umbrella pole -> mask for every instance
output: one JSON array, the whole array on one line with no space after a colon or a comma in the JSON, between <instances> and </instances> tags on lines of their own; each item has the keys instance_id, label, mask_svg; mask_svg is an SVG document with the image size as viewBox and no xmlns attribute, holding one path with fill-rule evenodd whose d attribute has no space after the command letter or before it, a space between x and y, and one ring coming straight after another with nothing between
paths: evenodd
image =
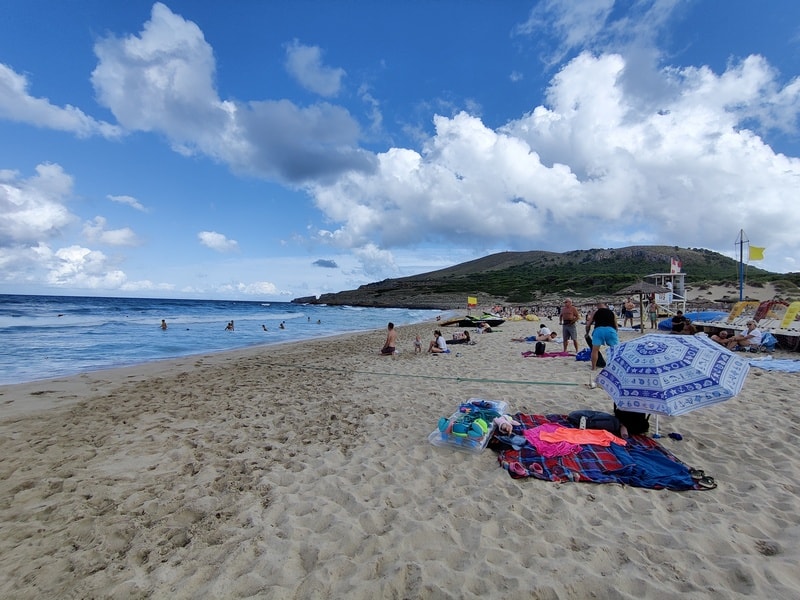
<instances>
[{"instance_id":1,"label":"umbrella pole","mask_svg":"<svg viewBox=\"0 0 800 600\"><path fill-rule=\"evenodd\" d=\"M653 436L653 438L657 439L661 437L659 433L659 416L660 415L656 414L656 418L655 433Z\"/></svg>"},{"instance_id":2,"label":"umbrella pole","mask_svg":"<svg viewBox=\"0 0 800 600\"><path fill-rule=\"evenodd\" d=\"M641 335L644 331L643 320L643 295L640 291L639 297L640 303L639 301L640 323L640 328L639 332Z\"/></svg>"}]
</instances>

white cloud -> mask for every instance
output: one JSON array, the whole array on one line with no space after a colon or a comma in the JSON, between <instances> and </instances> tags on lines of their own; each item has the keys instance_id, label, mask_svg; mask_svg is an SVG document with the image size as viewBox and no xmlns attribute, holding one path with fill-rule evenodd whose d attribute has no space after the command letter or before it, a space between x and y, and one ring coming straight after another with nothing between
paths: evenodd
<instances>
[{"instance_id":1,"label":"white cloud","mask_svg":"<svg viewBox=\"0 0 800 600\"><path fill-rule=\"evenodd\" d=\"M353 253L359 261L365 274L371 277L377 277L398 276L398 270L391 252L379 248L373 244L367 244L363 247L354 249Z\"/></svg>"},{"instance_id":2,"label":"white cloud","mask_svg":"<svg viewBox=\"0 0 800 600\"><path fill-rule=\"evenodd\" d=\"M28 179L20 179L17 173L6 170L0 172L0 247L6 246L32 244L58 236L64 228L74 221L74 217L65 206L72 193L73 180L58 164L41 164L36 167L36 175Z\"/></svg>"},{"instance_id":3,"label":"white cloud","mask_svg":"<svg viewBox=\"0 0 800 600\"><path fill-rule=\"evenodd\" d=\"M332 97L337 95L340 91L342 79L346 74L343 69L325 66L322 62L322 52L319 47L303 45L298 40L294 40L286 46L286 69L303 87L315 93L325 97Z\"/></svg>"},{"instance_id":4,"label":"white cloud","mask_svg":"<svg viewBox=\"0 0 800 600\"><path fill-rule=\"evenodd\" d=\"M215 291L225 294L232 293L247 295L263 296L286 295L290 295L289 292L279 290L277 286L270 282L255 282L253 283L242 283L221 285L215 288Z\"/></svg>"},{"instance_id":5,"label":"white cloud","mask_svg":"<svg viewBox=\"0 0 800 600\"><path fill-rule=\"evenodd\" d=\"M781 87L765 60L753 56L717 75L707 68L665 69L656 74L667 93L654 105L651 97L635 95L636 86L626 80L626 59L614 54L595 56L585 53L572 60L553 79L544 105L494 131L467 113L434 119L435 132L420 152L395 147L379 155L375 173L348 173L332 183L312 187L317 205L338 228L319 232L319 239L343 248L365 249L370 243L385 249L444 241L455 246L568 249L638 243L696 246L699 239L711 247L727 248L743 224L757 237L767 237L779 256L796 247L795 223L800 219L800 206L787 200L796 196L800 160L775 153L756 133L742 126L762 114L778 113L791 120L798 110L782 101L793 93L796 82Z\"/></svg>"},{"instance_id":6,"label":"white cloud","mask_svg":"<svg viewBox=\"0 0 800 600\"><path fill-rule=\"evenodd\" d=\"M558 38L559 42L555 49L549 49L546 61L552 65L559 61L572 50L583 47L589 43L596 42L614 8L614 0L583 0L579 2L565 3L559 0L544 0L535 4L527 21L517 26L514 33L518 35L546 35L551 38Z\"/></svg>"},{"instance_id":7,"label":"white cloud","mask_svg":"<svg viewBox=\"0 0 800 600\"><path fill-rule=\"evenodd\" d=\"M125 283L127 278L121 270L114 268L112 263L102 252L75 245L66 247L53 251L47 246L41 244L34 249L37 256L37 264L46 269L46 282L50 285L64 288L117 289Z\"/></svg>"},{"instance_id":8,"label":"white cloud","mask_svg":"<svg viewBox=\"0 0 800 600\"><path fill-rule=\"evenodd\" d=\"M225 235L211 231L203 231L198 233L198 238L203 245L213 250L220 252L230 252L238 249L238 241L228 239Z\"/></svg>"},{"instance_id":9,"label":"white cloud","mask_svg":"<svg viewBox=\"0 0 800 600\"><path fill-rule=\"evenodd\" d=\"M93 221L84 223L83 234L88 240L94 242L98 242L114 246L135 246L141 244L133 230L127 227L113 230L106 229L107 221L104 217L96 216Z\"/></svg>"},{"instance_id":10,"label":"white cloud","mask_svg":"<svg viewBox=\"0 0 800 600\"><path fill-rule=\"evenodd\" d=\"M147 212L147 210L136 198L126 195L107 195L107 198L113 202L127 205L139 211L143 212Z\"/></svg>"},{"instance_id":11,"label":"white cloud","mask_svg":"<svg viewBox=\"0 0 800 600\"><path fill-rule=\"evenodd\" d=\"M357 148L360 131L358 123L344 108L323 103L300 107L287 100L269 100L240 103L219 98L215 83L216 66L212 49L197 25L173 13L163 4L155 3L141 33L120 39L112 36L100 40L94 47L99 62L91 76L99 102L110 109L120 123L130 130L159 132L167 137L176 151L187 155L201 153L226 164L236 171L286 182L300 182L318 177L329 177L350 169L369 170L373 165L370 154ZM311 81L313 73L327 75L332 81L341 76L337 70L313 69L313 61L307 60L305 74ZM335 85L318 83L323 91L333 92Z\"/></svg>"},{"instance_id":12,"label":"white cloud","mask_svg":"<svg viewBox=\"0 0 800 600\"><path fill-rule=\"evenodd\" d=\"M77 219L65 206L72 194L73 179L57 164L41 164L36 167L37 174L29 179L22 179L14 172L2 171L0 175L0 281L16 284L39 284L44 282L55 287L81 289L116 289L126 281L125 274L102 252L75 245L52 249L49 243L61 237L65 229ZM89 234L107 242L117 242L129 239L126 230L104 231L105 220L98 217L93 225L87 224Z\"/></svg>"},{"instance_id":13,"label":"white cloud","mask_svg":"<svg viewBox=\"0 0 800 600\"><path fill-rule=\"evenodd\" d=\"M3 118L36 126L74 133L80 137L99 135L108 138L115 138L121 136L122 130L118 127L102 121L98 121L87 115L77 108L72 106L59 107L52 104L45 98L32 97L28 91L29 83L26 77L17 73L5 64L0 63L0 118Z\"/></svg>"}]
</instances>

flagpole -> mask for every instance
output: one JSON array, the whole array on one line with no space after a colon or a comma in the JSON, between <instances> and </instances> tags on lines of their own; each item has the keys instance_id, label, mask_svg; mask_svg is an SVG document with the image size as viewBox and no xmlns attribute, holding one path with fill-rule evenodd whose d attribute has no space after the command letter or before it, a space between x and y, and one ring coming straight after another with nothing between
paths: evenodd
<instances>
[{"instance_id":1,"label":"flagpole","mask_svg":"<svg viewBox=\"0 0 800 600\"><path fill-rule=\"evenodd\" d=\"M744 286L744 269L743 252L743 248L745 241L745 234L742 228L740 231L738 242L739 244L739 299L741 302L744 298L743 296Z\"/></svg>"}]
</instances>

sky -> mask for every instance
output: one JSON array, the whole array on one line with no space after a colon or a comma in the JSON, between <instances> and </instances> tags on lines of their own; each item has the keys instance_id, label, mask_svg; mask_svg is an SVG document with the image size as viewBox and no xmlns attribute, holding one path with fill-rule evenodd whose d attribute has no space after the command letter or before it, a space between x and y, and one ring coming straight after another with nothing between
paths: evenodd
<instances>
[{"instance_id":1,"label":"sky","mask_svg":"<svg viewBox=\"0 0 800 600\"><path fill-rule=\"evenodd\" d=\"M271 0L106 1L9 0L0 15L0 293L258 300L279 301L357 288L366 283L427 272L502 251L563 251L648 245L707 248L738 259L738 234L765 254L754 266L781 273L800 271L800 3L795 0L585 0L579 1L465 0Z\"/></svg>"}]
</instances>

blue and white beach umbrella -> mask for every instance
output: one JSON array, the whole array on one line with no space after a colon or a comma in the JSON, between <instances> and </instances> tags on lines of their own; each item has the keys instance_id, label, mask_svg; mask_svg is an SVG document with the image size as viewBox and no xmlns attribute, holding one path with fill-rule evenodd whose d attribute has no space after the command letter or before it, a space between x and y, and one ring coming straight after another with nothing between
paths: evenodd
<instances>
[{"instance_id":1,"label":"blue and white beach umbrella","mask_svg":"<svg viewBox=\"0 0 800 600\"><path fill-rule=\"evenodd\" d=\"M732 398L740 392L749 370L749 362L710 339L705 334L690 335L656 334L652 333L620 344L610 349L610 355L607 365L596 378L596 383L609 394L618 408L627 411L676 416Z\"/></svg>"}]
</instances>

